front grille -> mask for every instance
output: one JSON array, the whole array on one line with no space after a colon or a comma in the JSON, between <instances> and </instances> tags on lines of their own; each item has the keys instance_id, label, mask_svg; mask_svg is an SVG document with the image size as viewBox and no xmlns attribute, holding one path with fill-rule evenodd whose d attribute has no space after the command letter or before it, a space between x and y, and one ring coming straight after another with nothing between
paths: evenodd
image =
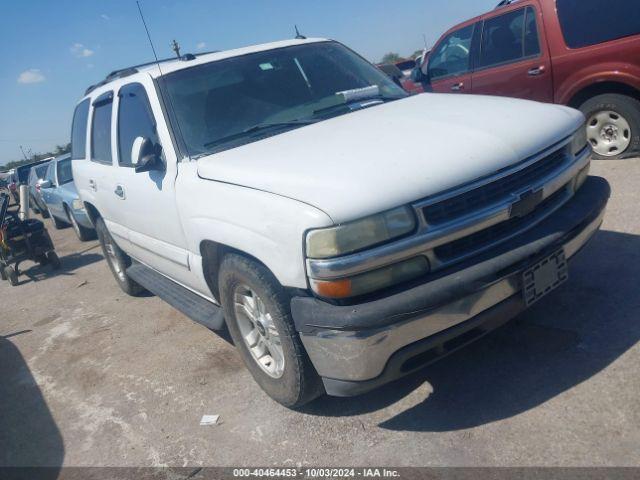
<instances>
[{"instance_id":1,"label":"front grille","mask_svg":"<svg viewBox=\"0 0 640 480\"><path fill-rule=\"evenodd\" d=\"M449 262L460 259L466 256L486 249L490 247L494 246L507 239L512 235L527 227L537 219L545 216L546 212L550 211L564 202L566 198L568 185L556 192L539 204L534 211L522 217L515 217L503 222L468 236L433 249L440 262Z\"/></svg>"},{"instance_id":2,"label":"front grille","mask_svg":"<svg viewBox=\"0 0 640 480\"><path fill-rule=\"evenodd\" d=\"M423 214L427 223L431 225L443 224L475 211L481 210L509 197L513 193L518 192L537 183L557 169L567 160L566 148L561 148L544 158L521 170L505 177L462 194L423 208Z\"/></svg>"}]
</instances>

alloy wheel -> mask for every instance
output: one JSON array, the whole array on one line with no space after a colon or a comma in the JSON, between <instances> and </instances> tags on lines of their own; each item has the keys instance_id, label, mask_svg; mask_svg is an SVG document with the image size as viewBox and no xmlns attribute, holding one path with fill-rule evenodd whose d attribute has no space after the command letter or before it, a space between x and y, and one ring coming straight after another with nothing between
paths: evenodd
<instances>
[{"instance_id":1,"label":"alloy wheel","mask_svg":"<svg viewBox=\"0 0 640 480\"><path fill-rule=\"evenodd\" d=\"M245 344L253 358L263 371L273 378L281 378L284 372L285 358L279 333L271 315L267 310L262 300L252 289L245 285L239 285L234 292L234 308L239 329Z\"/></svg>"}]
</instances>

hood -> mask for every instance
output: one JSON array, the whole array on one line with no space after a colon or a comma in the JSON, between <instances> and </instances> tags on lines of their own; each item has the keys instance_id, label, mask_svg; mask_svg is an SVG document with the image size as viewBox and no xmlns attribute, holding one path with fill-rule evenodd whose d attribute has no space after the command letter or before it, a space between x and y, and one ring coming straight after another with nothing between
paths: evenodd
<instances>
[{"instance_id":1,"label":"hood","mask_svg":"<svg viewBox=\"0 0 640 480\"><path fill-rule=\"evenodd\" d=\"M423 94L347 114L199 159L198 172L202 178L253 188L291 198L312 205L326 213L337 223L353 220L425 198L485 176L530 157L564 139L578 129L584 120L581 113L570 108L515 99L471 95Z\"/></svg>"}]
</instances>

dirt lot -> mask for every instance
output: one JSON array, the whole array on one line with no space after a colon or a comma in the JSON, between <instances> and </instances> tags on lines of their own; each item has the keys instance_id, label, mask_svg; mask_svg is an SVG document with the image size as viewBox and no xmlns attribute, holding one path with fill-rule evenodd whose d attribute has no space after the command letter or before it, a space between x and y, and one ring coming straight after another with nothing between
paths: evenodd
<instances>
[{"instance_id":1,"label":"dirt lot","mask_svg":"<svg viewBox=\"0 0 640 480\"><path fill-rule=\"evenodd\" d=\"M535 307L485 339L422 372L363 397L352 399L321 398L302 412L289 411L274 403L257 387L227 340L192 322L154 296L133 300L118 290L95 242L79 243L70 229L56 232L48 222L65 268L57 274L34 266L19 288L0 283L0 366L0 465L96 465L129 466L166 465L380 465L409 466L640 465L640 273L640 159L621 162L595 162L592 172L606 177L612 184L613 195L603 230L571 266L571 281ZM202 414L220 414L221 425L199 427Z\"/></svg>"}]
</instances>

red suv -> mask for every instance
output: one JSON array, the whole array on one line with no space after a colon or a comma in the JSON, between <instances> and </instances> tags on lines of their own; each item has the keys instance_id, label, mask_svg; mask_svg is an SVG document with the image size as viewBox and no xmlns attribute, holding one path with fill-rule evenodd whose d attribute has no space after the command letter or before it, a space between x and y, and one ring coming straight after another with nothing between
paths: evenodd
<instances>
[{"instance_id":1,"label":"red suv","mask_svg":"<svg viewBox=\"0 0 640 480\"><path fill-rule=\"evenodd\" d=\"M446 32L436 44L425 65L414 73L414 79L424 83L427 91L500 95L568 105L580 109L587 118L587 135L597 158L623 158L640 152L640 0L505 0L493 11L465 22Z\"/></svg>"}]
</instances>

